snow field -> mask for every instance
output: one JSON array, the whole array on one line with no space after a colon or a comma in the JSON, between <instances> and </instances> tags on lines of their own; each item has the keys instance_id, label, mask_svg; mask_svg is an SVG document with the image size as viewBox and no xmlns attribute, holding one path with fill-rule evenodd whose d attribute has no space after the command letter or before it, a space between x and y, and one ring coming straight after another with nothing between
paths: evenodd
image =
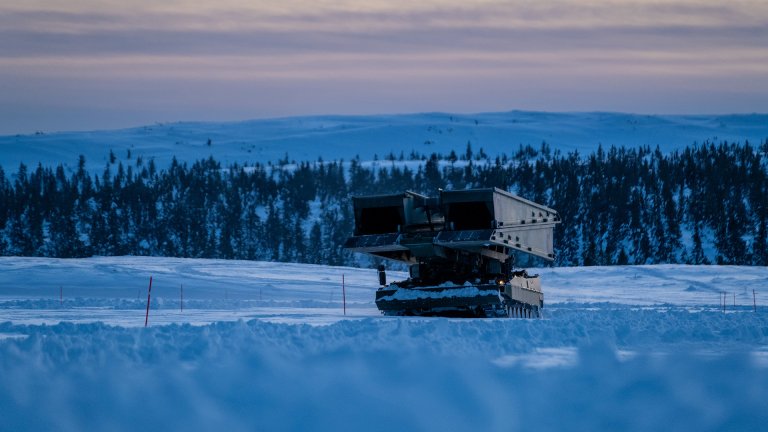
<instances>
[{"instance_id":1,"label":"snow field","mask_svg":"<svg viewBox=\"0 0 768 432\"><path fill-rule=\"evenodd\" d=\"M344 320L328 326L290 325L257 321L220 322L202 326L172 325L143 328L114 327L99 323L26 326L2 323L2 333L27 334L26 338L8 338L0 342L0 403L8 430L133 430L137 428L185 430L529 430L533 424L537 430L593 429L758 430L768 419L768 368L748 349L766 344L768 325L765 314L640 310L625 307L611 310L557 309L545 320L491 320L382 319Z\"/></svg>"},{"instance_id":2,"label":"snow field","mask_svg":"<svg viewBox=\"0 0 768 432\"><path fill-rule=\"evenodd\" d=\"M356 430L504 430L761 430L768 421L768 314L764 299L768 268L664 266L541 269L545 299L544 319L458 319L381 317L373 304L376 270L237 261L118 257L67 260L0 257L0 430L227 430L231 431ZM146 286L150 273L155 279L149 328L142 328L146 291L137 298L136 290ZM328 291L340 289L340 273L345 274L348 306L346 317ZM737 292L737 306L720 310L719 291ZM182 313L175 295L181 282L190 293ZM757 290L758 307L755 313L743 292ZM58 285L63 283L64 303L58 301ZM405 277L391 272L389 280Z\"/></svg>"}]
</instances>

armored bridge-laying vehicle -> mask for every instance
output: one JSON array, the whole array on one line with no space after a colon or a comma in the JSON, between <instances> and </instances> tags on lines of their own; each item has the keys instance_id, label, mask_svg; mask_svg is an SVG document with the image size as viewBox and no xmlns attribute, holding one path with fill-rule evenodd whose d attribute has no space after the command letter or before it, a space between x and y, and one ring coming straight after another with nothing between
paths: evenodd
<instances>
[{"instance_id":1,"label":"armored bridge-laying vehicle","mask_svg":"<svg viewBox=\"0 0 768 432\"><path fill-rule=\"evenodd\" d=\"M448 191L440 189L438 197L429 197L409 191L399 194L353 197L355 233L343 246L349 250L409 264L410 277L406 280L387 284L384 266L379 266L379 279L381 286L376 293L376 305L384 315L426 315L468 317L539 317L543 303L540 277L514 267L515 254L521 253L533 255L550 261L554 259L553 242L553 229L560 220L557 211L496 188Z\"/></svg>"}]
</instances>

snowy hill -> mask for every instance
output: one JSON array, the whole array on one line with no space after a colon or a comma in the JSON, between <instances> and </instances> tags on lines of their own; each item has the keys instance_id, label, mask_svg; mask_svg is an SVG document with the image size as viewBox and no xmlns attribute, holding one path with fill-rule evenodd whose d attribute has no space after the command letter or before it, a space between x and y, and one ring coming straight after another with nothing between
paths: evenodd
<instances>
[{"instance_id":1,"label":"snowy hill","mask_svg":"<svg viewBox=\"0 0 768 432\"><path fill-rule=\"evenodd\" d=\"M350 159L358 155L364 160L371 160L375 154L382 158L391 153L397 156L402 152L407 157L412 151L428 155L435 152L447 155L452 149L461 155L469 142L476 152L482 147L487 154L513 153L521 144L538 148L545 140L554 150L590 152L599 146L658 146L665 152L706 141L731 141L759 143L768 138L768 114L735 115L657 116L614 113L552 113L512 111L513 112L463 115L440 113L369 116L323 116L257 120L233 123L180 123L160 124L130 129L83 132L42 133L0 137L0 164L7 172L15 171L19 164L52 166L61 163L71 168L77 164L77 155L84 154L91 170L102 170L111 150L124 161L129 150L133 157L154 158L159 168L167 166L174 156L181 161L194 161L211 156L225 164L276 161L288 154L291 159L299 161Z\"/></svg>"},{"instance_id":2,"label":"snowy hill","mask_svg":"<svg viewBox=\"0 0 768 432\"><path fill-rule=\"evenodd\" d=\"M565 430L761 430L768 421L768 315L766 311L768 272L765 267L659 266L541 269L546 302L544 319L461 319L381 317L372 303L376 282L375 271L337 267L238 261L127 257L108 257L70 260L0 257L0 412L4 413L0 430L224 430L319 431L356 430L556 431ZM149 328L143 328L148 276L154 276ZM345 317L340 304L342 273L347 283L348 309ZM721 292L728 293L725 313L719 304ZM181 284L186 298L183 312L179 306ZM757 312L752 308L752 288L757 292Z\"/></svg>"}]
</instances>

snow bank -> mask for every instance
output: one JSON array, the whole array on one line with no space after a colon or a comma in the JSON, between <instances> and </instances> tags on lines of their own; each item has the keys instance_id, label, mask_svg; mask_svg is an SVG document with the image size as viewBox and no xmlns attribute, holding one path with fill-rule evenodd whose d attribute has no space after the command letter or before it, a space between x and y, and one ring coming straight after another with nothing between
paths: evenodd
<instances>
[{"instance_id":1,"label":"snow bank","mask_svg":"<svg viewBox=\"0 0 768 432\"><path fill-rule=\"evenodd\" d=\"M524 430L600 429L627 430L670 429L675 430L758 429L768 421L768 368L757 360L768 341L768 315L762 313L691 312L677 307L661 311L627 307L594 310L574 307L555 309L544 320L469 320L382 318L340 322L327 326L273 324L260 321L217 323L204 326L172 325L144 329L115 327L97 323L30 326L0 324L0 333L28 336L0 339L0 402L6 430L134 430L138 428L181 430Z\"/></svg>"},{"instance_id":2,"label":"snow bank","mask_svg":"<svg viewBox=\"0 0 768 432\"><path fill-rule=\"evenodd\" d=\"M116 257L75 260L0 258L0 431L51 430L226 430L230 431L447 430L761 430L768 421L768 314L764 299L768 268L665 266L541 269L546 302L543 319L458 319L381 317L373 304L376 276L372 270L233 261ZM149 328L143 328L145 291L141 291L150 274L155 278ZM738 302L723 312L718 304L722 290ZM342 272L347 283L347 316L340 309ZM185 288L185 312L176 309L179 284ZM748 301L753 288L757 293L757 313Z\"/></svg>"}]
</instances>

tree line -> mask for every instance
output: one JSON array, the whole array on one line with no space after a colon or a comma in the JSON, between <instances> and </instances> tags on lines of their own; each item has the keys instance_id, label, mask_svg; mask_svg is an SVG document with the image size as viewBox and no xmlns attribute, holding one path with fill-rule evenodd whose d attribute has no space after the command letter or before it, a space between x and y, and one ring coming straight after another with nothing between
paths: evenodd
<instances>
[{"instance_id":1,"label":"tree line","mask_svg":"<svg viewBox=\"0 0 768 432\"><path fill-rule=\"evenodd\" d=\"M354 229L350 196L414 191L434 196L438 188L453 189L499 187L558 210L563 222L555 229L556 264L562 266L666 263L768 265L765 228L768 221L768 141L756 147L746 143L704 143L664 155L658 148L600 148L588 154L553 152L545 142L539 148L519 147L514 153L489 157L483 152L473 153L470 143L462 154L390 156L380 160L289 162L288 157L276 163L223 166L212 158L188 164L173 160L169 167L158 169L152 160L110 157L100 176L87 172L84 156L80 156L76 169L68 173L63 166L30 168L22 164L12 175L0 168L0 255L63 257L82 257L96 255L140 255L263 260L348 265L367 263L340 247Z\"/></svg>"}]
</instances>

